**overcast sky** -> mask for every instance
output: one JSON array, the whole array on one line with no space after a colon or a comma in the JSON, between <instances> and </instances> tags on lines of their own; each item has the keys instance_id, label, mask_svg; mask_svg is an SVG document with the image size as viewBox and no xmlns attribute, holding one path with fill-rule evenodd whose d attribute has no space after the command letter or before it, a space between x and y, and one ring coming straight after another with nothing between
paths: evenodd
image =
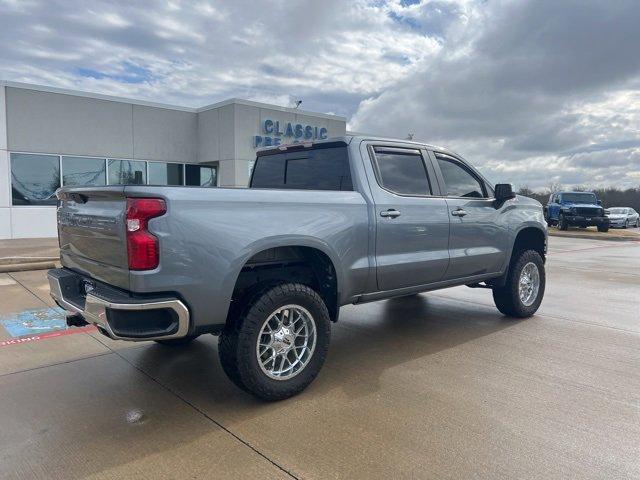
<instances>
[{"instance_id":1,"label":"overcast sky","mask_svg":"<svg viewBox=\"0 0 640 480\"><path fill-rule=\"evenodd\" d=\"M0 0L0 79L12 80L198 107L234 96L288 106L297 99L303 99L302 109L345 115L350 130L400 137L413 133L416 139L447 146L476 164L490 179L543 189L551 184L630 187L640 185L640 0L554 0L518 1L484 0L388 1L378 0L178 1Z\"/></svg>"}]
</instances>

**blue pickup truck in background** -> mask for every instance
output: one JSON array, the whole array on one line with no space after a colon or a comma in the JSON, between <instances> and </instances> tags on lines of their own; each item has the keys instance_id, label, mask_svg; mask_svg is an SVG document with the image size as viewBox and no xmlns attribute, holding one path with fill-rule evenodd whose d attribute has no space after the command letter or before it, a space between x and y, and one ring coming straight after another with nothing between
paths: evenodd
<instances>
[{"instance_id":1,"label":"blue pickup truck in background","mask_svg":"<svg viewBox=\"0 0 640 480\"><path fill-rule=\"evenodd\" d=\"M607 232L610 225L609 219L606 215L601 201L597 199L596 195L591 192L563 191L565 192L555 192L550 195L548 203L544 208L545 217L549 225L555 225L561 230L567 230L569 226L577 226L584 228L591 226L596 226L599 232Z\"/></svg>"}]
</instances>

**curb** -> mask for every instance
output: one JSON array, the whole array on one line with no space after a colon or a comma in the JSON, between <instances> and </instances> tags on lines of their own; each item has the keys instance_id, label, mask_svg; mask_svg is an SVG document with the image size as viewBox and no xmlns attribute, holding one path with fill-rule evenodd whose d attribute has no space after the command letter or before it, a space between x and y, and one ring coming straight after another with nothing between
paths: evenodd
<instances>
[{"instance_id":1,"label":"curb","mask_svg":"<svg viewBox=\"0 0 640 480\"><path fill-rule=\"evenodd\" d=\"M563 233L562 234L549 230L548 233L549 236L569 238L586 239L620 242L640 242L640 235L637 235L637 237L625 236L604 236L596 234Z\"/></svg>"},{"instance_id":2,"label":"curb","mask_svg":"<svg viewBox=\"0 0 640 480\"><path fill-rule=\"evenodd\" d=\"M0 273L6 273L23 271L42 270L56 268L56 261L41 261L39 262L19 263L4 265L0 265Z\"/></svg>"}]
</instances>

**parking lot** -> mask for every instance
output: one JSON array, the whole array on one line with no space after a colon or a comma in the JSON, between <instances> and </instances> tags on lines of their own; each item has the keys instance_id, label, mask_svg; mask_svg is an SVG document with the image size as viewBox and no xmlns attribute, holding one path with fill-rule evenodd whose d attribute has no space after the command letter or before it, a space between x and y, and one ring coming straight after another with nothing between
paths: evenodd
<instances>
[{"instance_id":1,"label":"parking lot","mask_svg":"<svg viewBox=\"0 0 640 480\"><path fill-rule=\"evenodd\" d=\"M182 348L110 341L92 330L15 343L5 324L0 324L0 469L0 478L453 478L640 478L640 242L617 242L551 237L547 269L547 293L537 316L523 321L509 320L497 313L488 290L461 287L343 309L340 321L334 326L328 360L318 379L299 396L279 403L262 403L233 387L218 363L216 338L209 336ZM20 313L53 307L43 271L0 274L0 314L6 321Z\"/></svg>"}]
</instances>

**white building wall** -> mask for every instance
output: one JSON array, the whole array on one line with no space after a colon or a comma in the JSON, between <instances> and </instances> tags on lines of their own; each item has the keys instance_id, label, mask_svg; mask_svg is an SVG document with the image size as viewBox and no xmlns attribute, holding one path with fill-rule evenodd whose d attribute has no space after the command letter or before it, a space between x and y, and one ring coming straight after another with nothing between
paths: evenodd
<instances>
[{"instance_id":1,"label":"white building wall","mask_svg":"<svg viewBox=\"0 0 640 480\"><path fill-rule=\"evenodd\" d=\"M237 186L234 161L235 149L234 145L235 131L234 126L235 112L233 104L228 104L198 112L198 163L209 164L217 161L218 169L218 186Z\"/></svg>"},{"instance_id":2,"label":"white building wall","mask_svg":"<svg viewBox=\"0 0 640 480\"><path fill-rule=\"evenodd\" d=\"M133 147L133 159L158 160L173 162L190 163L197 163L197 113L171 110L154 107L132 105L133 121L132 129Z\"/></svg>"},{"instance_id":3,"label":"white building wall","mask_svg":"<svg viewBox=\"0 0 640 480\"><path fill-rule=\"evenodd\" d=\"M6 105L6 87L0 84L0 239L7 239L12 238L11 223L10 194L10 171L7 147Z\"/></svg>"},{"instance_id":4,"label":"white building wall","mask_svg":"<svg viewBox=\"0 0 640 480\"><path fill-rule=\"evenodd\" d=\"M40 153L101 156L121 158L133 158L133 124L132 105L123 103L49 92L7 87L6 109L8 132L8 146L10 151Z\"/></svg>"}]
</instances>

